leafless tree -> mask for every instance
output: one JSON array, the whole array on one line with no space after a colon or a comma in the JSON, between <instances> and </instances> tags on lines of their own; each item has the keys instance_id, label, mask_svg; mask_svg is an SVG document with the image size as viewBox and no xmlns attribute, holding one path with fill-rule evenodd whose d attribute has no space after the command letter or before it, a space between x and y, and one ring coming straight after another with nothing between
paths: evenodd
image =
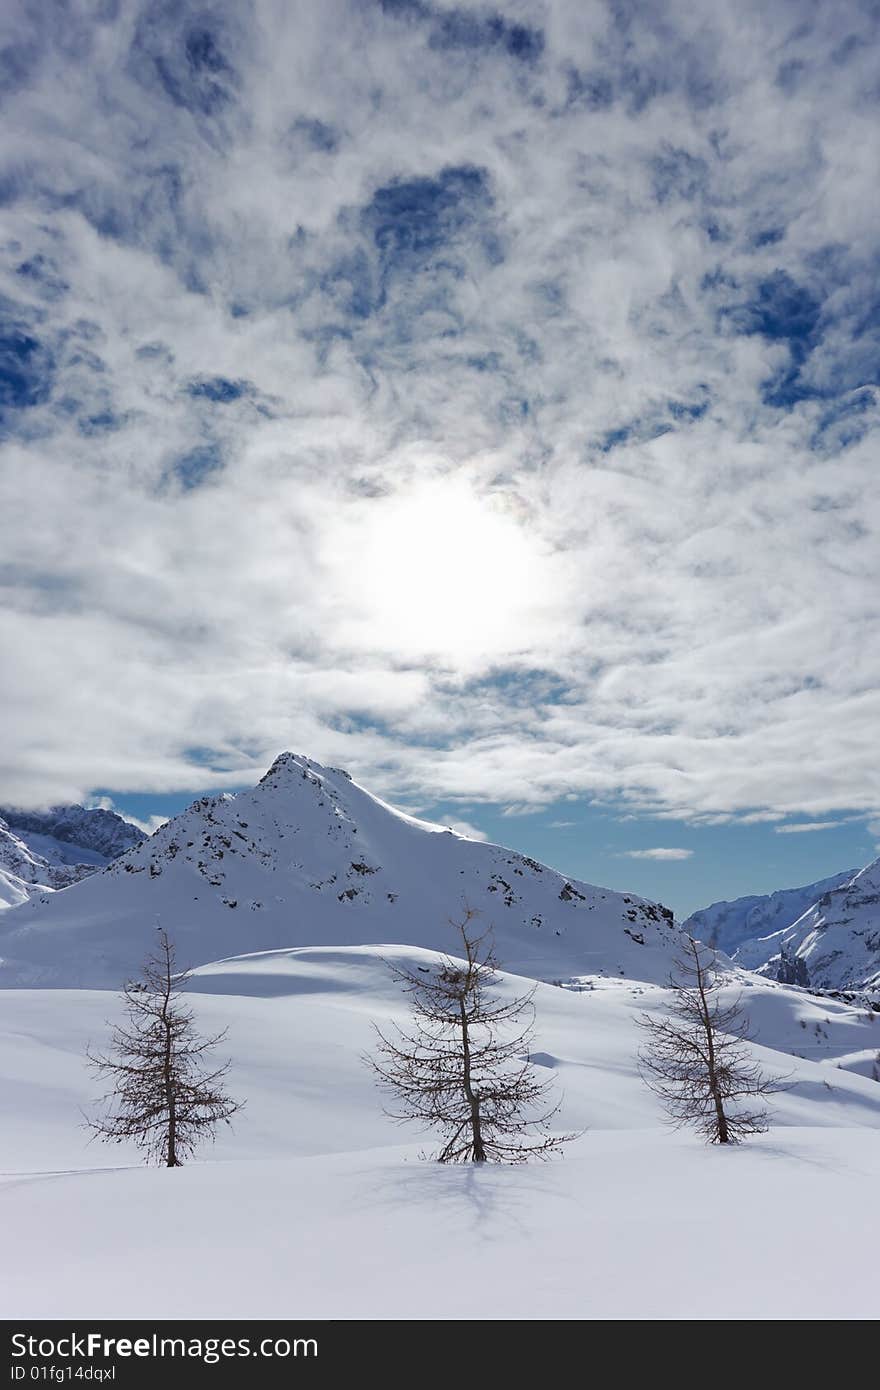
<instances>
[{"instance_id":1,"label":"leafless tree","mask_svg":"<svg viewBox=\"0 0 880 1390\"><path fill-rule=\"evenodd\" d=\"M390 1038L377 1029L379 1044L376 1057L365 1057L382 1087L394 1097L395 1106L386 1113L401 1121L420 1122L424 1128L438 1130L444 1142L437 1156L440 1162L523 1162L532 1157L545 1158L575 1135L551 1135L546 1128L559 1109L545 1104L550 1085L528 1061L534 1021L533 990L511 999L491 994L498 968L488 931L478 936L470 926L476 914L467 908L461 922L452 923L460 935L464 959L443 956L437 966L412 970L392 965L392 972L410 997L411 1025Z\"/></svg>"},{"instance_id":2,"label":"leafless tree","mask_svg":"<svg viewBox=\"0 0 880 1390\"><path fill-rule=\"evenodd\" d=\"M132 1140L150 1160L167 1167L179 1167L203 1140L214 1137L215 1126L228 1121L241 1105L227 1096L223 1084L229 1064L212 1068L205 1056L226 1037L225 1031L204 1039L196 1032L192 1010L178 995L190 976L187 972L176 973L174 949L165 930L159 929L157 949L145 960L139 979L127 983L124 988L127 1022L113 1028L111 1049L108 1054L86 1054L96 1075L110 1081L111 1089L103 1098L105 1113L88 1124L103 1141Z\"/></svg>"},{"instance_id":3,"label":"leafless tree","mask_svg":"<svg viewBox=\"0 0 880 1390\"><path fill-rule=\"evenodd\" d=\"M750 1036L740 996L726 1003L722 996L715 952L688 936L669 980L674 998L668 1016L644 1015L638 1022L648 1039L639 1056L642 1077L662 1102L674 1127L692 1126L710 1142L736 1144L746 1135L765 1131L769 1126L768 1112L762 1101L783 1088L779 1081L767 1079L747 1048Z\"/></svg>"}]
</instances>

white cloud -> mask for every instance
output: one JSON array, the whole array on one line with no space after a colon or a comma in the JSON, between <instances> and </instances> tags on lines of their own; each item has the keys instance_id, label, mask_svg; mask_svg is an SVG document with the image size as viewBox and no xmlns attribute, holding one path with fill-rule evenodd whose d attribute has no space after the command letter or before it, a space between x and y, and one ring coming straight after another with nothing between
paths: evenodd
<instances>
[{"instance_id":1,"label":"white cloud","mask_svg":"<svg viewBox=\"0 0 880 1390\"><path fill-rule=\"evenodd\" d=\"M489 839L488 835L477 827L466 821L462 820L448 822L449 827L457 834L470 839L485 842Z\"/></svg>"},{"instance_id":2,"label":"white cloud","mask_svg":"<svg viewBox=\"0 0 880 1390\"><path fill-rule=\"evenodd\" d=\"M875 811L880 793L872 749L880 706L877 626L876 345L856 319L870 294L878 237L873 195L880 144L869 11L849 3L804 18L798 6L671 5L662 23L647 6L624 28L613 10L554 1L511 11L545 30L540 62L518 63L503 46L467 53L430 40L430 21L334 0L288 11L226 5L201 14L227 64L196 71L185 52L188 6L69 21L29 43L33 6L14 15L22 73L10 101L4 167L11 169L0 293L18 306L12 329L44 344L46 394L14 414L0 471L2 699L0 790L14 802L80 799L96 786L160 791L249 782L284 745L347 766L376 790L417 800L498 799L516 814L584 793L687 819ZM761 383L796 367L805 341L743 331L760 307L756 286L782 271L825 309L801 375L822 394L774 407ZM398 228L394 180L414 180L401 204L435 200ZM214 377L233 384L224 401L187 390Z\"/></svg>"},{"instance_id":3,"label":"white cloud","mask_svg":"<svg viewBox=\"0 0 880 1390\"><path fill-rule=\"evenodd\" d=\"M677 861L686 860L692 857L694 853L692 849L678 848L666 848L658 847L622 852L622 857L627 857L635 859L644 859L662 861Z\"/></svg>"},{"instance_id":4,"label":"white cloud","mask_svg":"<svg viewBox=\"0 0 880 1390\"><path fill-rule=\"evenodd\" d=\"M152 815L146 818L140 818L129 813L125 813L125 818L141 828L147 835L151 835L163 825L166 823L169 818L158 815Z\"/></svg>"},{"instance_id":5,"label":"white cloud","mask_svg":"<svg viewBox=\"0 0 880 1390\"><path fill-rule=\"evenodd\" d=\"M819 831L836 828L839 822L833 821L821 821L815 822L784 825L776 825L773 831L777 834L795 834Z\"/></svg>"},{"instance_id":6,"label":"white cloud","mask_svg":"<svg viewBox=\"0 0 880 1390\"><path fill-rule=\"evenodd\" d=\"M137 826L144 831L147 835L151 835L164 824L167 823L168 817L157 815L141 818L129 812L121 812L110 796L104 795L90 798L87 803L89 807L113 811L122 816L127 821Z\"/></svg>"}]
</instances>

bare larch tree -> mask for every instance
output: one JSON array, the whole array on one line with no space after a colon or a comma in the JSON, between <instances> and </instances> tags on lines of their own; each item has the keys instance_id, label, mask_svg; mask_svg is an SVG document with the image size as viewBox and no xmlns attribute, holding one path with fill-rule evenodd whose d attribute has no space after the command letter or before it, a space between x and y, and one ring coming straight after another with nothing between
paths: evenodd
<instances>
[{"instance_id":1,"label":"bare larch tree","mask_svg":"<svg viewBox=\"0 0 880 1390\"><path fill-rule=\"evenodd\" d=\"M440 1162L523 1162L532 1157L546 1157L574 1135L551 1135L546 1127L559 1108L545 1104L550 1085L528 1061L534 1021L533 990L508 999L488 991L498 980L498 967L488 931L478 936L470 926L476 914L467 908L462 921L452 924L460 935L464 959L443 956L436 966L412 970L392 965L392 973L409 995L411 1022L392 1039L377 1029L379 1044L376 1057L366 1057L382 1088L394 1097L395 1106L386 1112L397 1120L419 1122L426 1129L438 1130L444 1141L437 1157Z\"/></svg>"},{"instance_id":2,"label":"bare larch tree","mask_svg":"<svg viewBox=\"0 0 880 1390\"><path fill-rule=\"evenodd\" d=\"M769 1113L762 1101L783 1088L778 1081L767 1079L747 1047L751 1038L740 996L725 1002L715 952L689 936L682 945L682 957L676 960L669 984L674 994L668 1016L646 1015L637 1021L648 1039L639 1056L642 1077L660 1099L674 1127L692 1126L710 1143L735 1144L746 1135L765 1131L769 1126Z\"/></svg>"},{"instance_id":3,"label":"bare larch tree","mask_svg":"<svg viewBox=\"0 0 880 1390\"><path fill-rule=\"evenodd\" d=\"M164 928L159 930L156 950L145 960L139 979L127 983L124 988L127 1022L114 1027L109 1054L87 1054L95 1074L110 1082L111 1089L103 1098L105 1113L88 1124L104 1141L132 1140L146 1155L147 1161L175 1168L193 1153L199 1143L213 1137L217 1125L228 1121L241 1105L227 1096L223 1084L230 1063L213 1068L206 1055L226 1037L225 1031L210 1037L199 1037L191 1008L178 995L190 976L187 972L176 973L174 948Z\"/></svg>"}]
</instances>

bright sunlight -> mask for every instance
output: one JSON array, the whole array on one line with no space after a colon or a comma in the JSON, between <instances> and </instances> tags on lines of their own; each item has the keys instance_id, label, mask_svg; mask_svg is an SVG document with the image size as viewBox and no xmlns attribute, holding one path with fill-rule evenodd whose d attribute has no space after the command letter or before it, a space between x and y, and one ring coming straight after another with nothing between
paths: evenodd
<instances>
[{"instance_id":1,"label":"bright sunlight","mask_svg":"<svg viewBox=\"0 0 880 1390\"><path fill-rule=\"evenodd\" d=\"M345 547L342 587L358 613L359 642L408 656L435 655L464 664L481 655L497 658L530 649L537 625L548 612L552 600L551 557L517 512L518 500L502 493L479 495L465 479L433 479L358 508L357 520L350 520Z\"/></svg>"}]
</instances>

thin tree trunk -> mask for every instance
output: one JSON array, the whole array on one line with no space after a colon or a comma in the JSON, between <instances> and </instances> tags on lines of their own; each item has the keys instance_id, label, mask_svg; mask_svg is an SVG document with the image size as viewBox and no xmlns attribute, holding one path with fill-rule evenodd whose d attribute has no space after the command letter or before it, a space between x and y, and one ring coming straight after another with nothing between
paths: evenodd
<instances>
[{"instance_id":1,"label":"thin tree trunk","mask_svg":"<svg viewBox=\"0 0 880 1390\"><path fill-rule=\"evenodd\" d=\"M171 1078L171 1052L170 1029L167 1036L165 1076L166 1080L166 1099L168 1110L168 1118L167 1167L173 1167L178 1166L176 1151L176 1104L173 1084Z\"/></svg>"},{"instance_id":2,"label":"thin tree trunk","mask_svg":"<svg viewBox=\"0 0 880 1390\"><path fill-rule=\"evenodd\" d=\"M718 1082L712 1022L709 1016L709 1007L705 992L702 966L697 959L696 979L701 1003L702 1020L707 1044L708 1082L714 1105L716 1116L717 1139L719 1143L729 1143L728 1125Z\"/></svg>"},{"instance_id":3,"label":"thin tree trunk","mask_svg":"<svg viewBox=\"0 0 880 1390\"><path fill-rule=\"evenodd\" d=\"M471 1082L471 1062L467 1019L464 999L459 1002L462 1032L463 1062L463 1081L465 1093L470 1107L472 1138L472 1162L486 1162L486 1154L482 1138L480 1112L480 1095L473 1090Z\"/></svg>"},{"instance_id":4,"label":"thin tree trunk","mask_svg":"<svg viewBox=\"0 0 880 1390\"><path fill-rule=\"evenodd\" d=\"M179 1166L176 1150L177 1129L176 1110L176 1099L173 1075L172 1056L172 1029L168 1011L172 989L170 962L166 946L166 968L165 991L162 1007L162 1022L165 1034L165 1045L163 1074L165 1097L168 1115L167 1136L167 1149L166 1166L171 1167Z\"/></svg>"}]
</instances>

